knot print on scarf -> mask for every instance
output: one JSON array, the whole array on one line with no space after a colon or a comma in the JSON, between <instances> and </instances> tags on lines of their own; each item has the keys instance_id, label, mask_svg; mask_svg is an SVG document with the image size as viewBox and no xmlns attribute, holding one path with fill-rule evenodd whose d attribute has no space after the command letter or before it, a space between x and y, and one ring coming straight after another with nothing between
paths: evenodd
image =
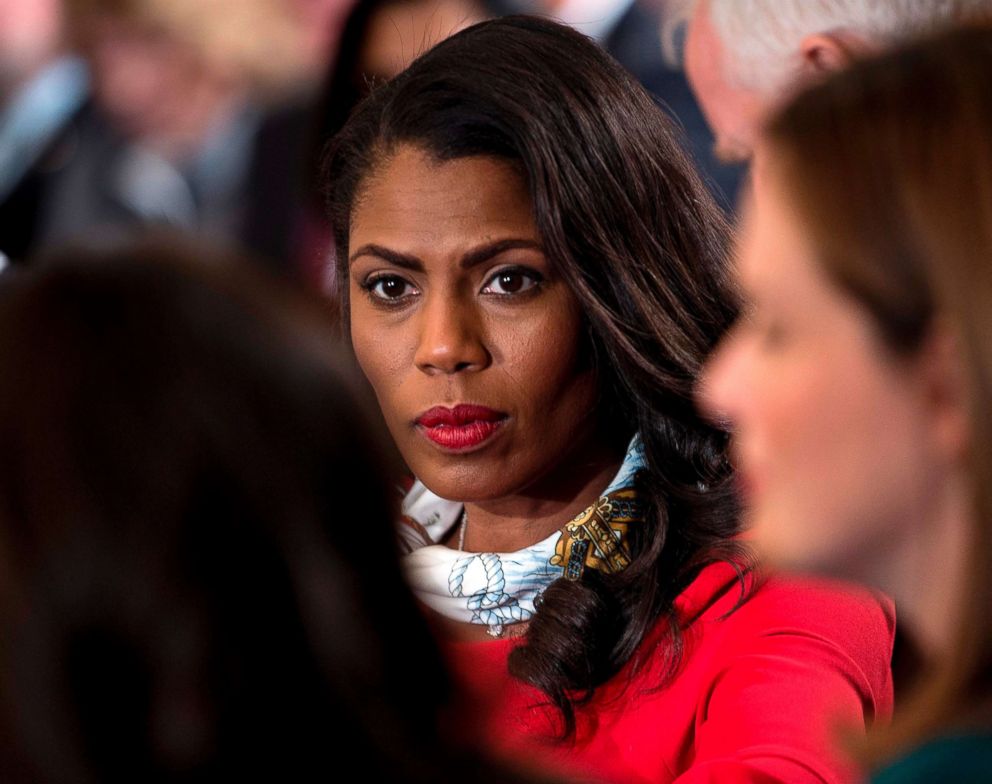
<instances>
[{"instance_id":1,"label":"knot print on scarf","mask_svg":"<svg viewBox=\"0 0 992 784\"><path fill-rule=\"evenodd\" d=\"M460 558L456 561L449 577L449 591L454 598L467 598L467 607L474 613L470 622L500 627L504 624L528 620L532 613L524 609L514 597L505 592L506 580L500 555L495 553L481 553Z\"/></svg>"}]
</instances>

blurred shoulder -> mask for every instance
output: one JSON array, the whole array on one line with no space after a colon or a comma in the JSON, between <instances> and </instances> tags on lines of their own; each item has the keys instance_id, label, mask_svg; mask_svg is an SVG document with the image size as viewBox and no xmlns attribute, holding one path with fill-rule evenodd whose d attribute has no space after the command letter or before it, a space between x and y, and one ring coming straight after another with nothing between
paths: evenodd
<instances>
[{"instance_id":1,"label":"blurred shoulder","mask_svg":"<svg viewBox=\"0 0 992 784\"><path fill-rule=\"evenodd\" d=\"M860 652L876 655L880 646L889 657L895 632L895 608L890 598L878 591L856 584L832 579L802 575L776 574L759 577L749 573L740 578L728 564L716 564L704 569L683 595L682 614L688 622L718 623L723 634L741 637L791 635L816 636L840 644L856 655Z\"/></svg>"}]
</instances>

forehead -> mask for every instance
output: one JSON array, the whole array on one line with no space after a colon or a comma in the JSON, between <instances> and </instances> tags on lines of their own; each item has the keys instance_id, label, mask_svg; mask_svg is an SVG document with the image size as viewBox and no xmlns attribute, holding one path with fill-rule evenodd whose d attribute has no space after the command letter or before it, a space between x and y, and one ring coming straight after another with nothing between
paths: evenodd
<instances>
[{"instance_id":1,"label":"forehead","mask_svg":"<svg viewBox=\"0 0 992 784\"><path fill-rule=\"evenodd\" d=\"M742 221L736 263L740 280L750 294L766 295L773 292L781 292L791 298L800 296L808 284L815 283L820 276L813 246L803 223L789 196L784 175L773 153L759 144L752 166L750 184L744 200Z\"/></svg>"},{"instance_id":2,"label":"forehead","mask_svg":"<svg viewBox=\"0 0 992 784\"><path fill-rule=\"evenodd\" d=\"M364 242L407 244L416 243L428 245L460 238L464 241L487 241L507 233L536 238L531 199L523 176L513 163L493 157L476 156L440 161L422 149L411 145L401 145L376 166L359 191L353 209L349 244L354 247Z\"/></svg>"}]
</instances>

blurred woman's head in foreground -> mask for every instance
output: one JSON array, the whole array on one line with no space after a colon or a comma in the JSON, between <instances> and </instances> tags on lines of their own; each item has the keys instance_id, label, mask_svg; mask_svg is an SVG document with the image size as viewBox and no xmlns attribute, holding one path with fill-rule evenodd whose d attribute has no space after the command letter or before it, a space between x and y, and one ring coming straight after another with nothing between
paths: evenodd
<instances>
[{"instance_id":1,"label":"blurred woman's head in foreground","mask_svg":"<svg viewBox=\"0 0 992 784\"><path fill-rule=\"evenodd\" d=\"M65 252L29 271L7 273L0 282L0 694L0 765L7 781L215 780L243 774L334 779L349 758L375 780L440 781L453 770L452 756L441 752L440 719L450 694L439 657L400 574L391 520L394 510L373 428L355 389L332 351L333 333L321 308L212 254L171 245L152 244L103 253Z\"/></svg>"},{"instance_id":2,"label":"blurred woman's head in foreground","mask_svg":"<svg viewBox=\"0 0 992 784\"><path fill-rule=\"evenodd\" d=\"M771 562L787 567L831 572L869 582L894 594L902 619L936 661L942 662L923 723L933 726L987 713L992 665L992 412L992 95L986 87L992 63L992 30L977 28L953 32L861 64L800 96L769 123L759 152L739 250L738 273L749 309L712 360L702 395L711 412L734 425L736 457L757 547Z\"/></svg>"}]
</instances>

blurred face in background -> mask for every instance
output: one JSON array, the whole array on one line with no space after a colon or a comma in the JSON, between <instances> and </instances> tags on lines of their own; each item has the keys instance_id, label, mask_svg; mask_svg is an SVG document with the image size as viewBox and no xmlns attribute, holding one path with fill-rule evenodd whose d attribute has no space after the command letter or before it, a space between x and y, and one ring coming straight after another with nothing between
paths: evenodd
<instances>
[{"instance_id":1,"label":"blurred face in background","mask_svg":"<svg viewBox=\"0 0 992 784\"><path fill-rule=\"evenodd\" d=\"M237 77L211 66L198 48L162 27L138 19L101 15L88 20L87 42L93 73L94 92L101 107L121 133L132 139L136 139L168 156L180 156L198 147L237 84Z\"/></svg>"},{"instance_id":2,"label":"blurred face in background","mask_svg":"<svg viewBox=\"0 0 992 784\"><path fill-rule=\"evenodd\" d=\"M701 389L701 401L713 417L731 422L733 450L754 544L761 555L774 565L837 574L879 584L887 564L934 517L944 461L935 442L928 376L913 358L896 358L883 344L867 311L828 279L798 215L791 208L774 157L760 150L738 247L737 274L746 304L743 316L710 360Z\"/></svg>"},{"instance_id":3,"label":"blurred face in background","mask_svg":"<svg viewBox=\"0 0 992 784\"><path fill-rule=\"evenodd\" d=\"M307 64L318 71L326 67L328 59L332 53L332 47L338 36L342 22L349 9L349 4L336 0L289 0L290 11L295 14L299 24L299 46L303 51Z\"/></svg>"},{"instance_id":4,"label":"blurred face in background","mask_svg":"<svg viewBox=\"0 0 992 784\"><path fill-rule=\"evenodd\" d=\"M584 346L583 318L577 299L544 252L524 179L511 163L483 156L437 162L416 147L404 145L372 171L355 199L350 236L350 326L354 348L361 367L374 388L390 432L409 467L435 494L459 501L499 501L528 494L541 496L542 488L561 486L572 456L589 455L595 437L596 378Z\"/></svg>"}]
</instances>

